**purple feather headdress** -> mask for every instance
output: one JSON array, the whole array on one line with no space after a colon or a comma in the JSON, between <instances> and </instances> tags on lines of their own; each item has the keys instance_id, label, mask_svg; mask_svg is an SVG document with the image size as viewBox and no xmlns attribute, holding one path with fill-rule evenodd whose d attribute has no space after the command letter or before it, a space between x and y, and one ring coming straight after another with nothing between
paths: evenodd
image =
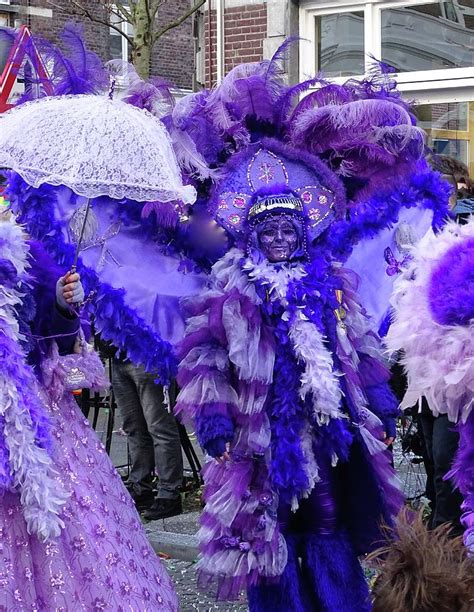
<instances>
[{"instance_id":1,"label":"purple feather headdress","mask_svg":"<svg viewBox=\"0 0 474 612\"><path fill-rule=\"evenodd\" d=\"M320 160L307 154L303 156L298 152L274 140L267 139L258 144L250 146L239 154L235 155L223 169L223 180L216 188L211 205L217 220L223 227L238 239L243 239L248 233L250 224L254 223L257 217L283 213L296 214L304 218L309 240L314 240L328 225L336 215L340 216L344 210L344 193L342 187L336 178Z\"/></svg>"}]
</instances>

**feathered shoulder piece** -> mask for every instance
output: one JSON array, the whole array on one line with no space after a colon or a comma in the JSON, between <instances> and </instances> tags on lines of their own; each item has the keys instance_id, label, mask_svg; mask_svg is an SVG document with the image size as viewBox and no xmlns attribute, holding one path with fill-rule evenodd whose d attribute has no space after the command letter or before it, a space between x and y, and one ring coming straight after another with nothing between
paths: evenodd
<instances>
[{"instance_id":1,"label":"feathered shoulder piece","mask_svg":"<svg viewBox=\"0 0 474 612\"><path fill-rule=\"evenodd\" d=\"M408 390L401 406L410 407L422 396L426 397L433 414L447 414L452 421L466 421L474 403L474 271L472 263L474 259L474 217L467 224L462 226L451 222L436 236L431 232L422 239L413 251L413 261L405 273L397 280L393 297L394 320L387 336L388 348L393 351L404 351L403 363L408 373Z\"/></svg>"}]
</instances>

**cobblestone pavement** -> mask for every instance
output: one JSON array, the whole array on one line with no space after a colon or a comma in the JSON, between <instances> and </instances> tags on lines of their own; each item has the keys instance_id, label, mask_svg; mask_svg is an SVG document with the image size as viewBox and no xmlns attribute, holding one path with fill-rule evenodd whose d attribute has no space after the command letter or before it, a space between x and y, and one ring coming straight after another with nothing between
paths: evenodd
<instances>
[{"instance_id":1,"label":"cobblestone pavement","mask_svg":"<svg viewBox=\"0 0 474 612\"><path fill-rule=\"evenodd\" d=\"M180 603L180 612L190 612L194 611L203 612L210 612L215 610L223 612L248 612L248 607L245 601L239 602L228 602L216 603L212 598L208 597L197 591L196 582L196 564L172 559L162 559L163 562L173 581L179 597ZM374 571L367 568L363 568L367 579L370 585L374 577Z\"/></svg>"},{"instance_id":2,"label":"cobblestone pavement","mask_svg":"<svg viewBox=\"0 0 474 612\"><path fill-rule=\"evenodd\" d=\"M189 612L193 611L206 612L210 612L215 610L223 612L246 612L248 608L245 601L232 603L230 602L217 603L210 598L197 591L195 564L184 561L180 561L173 559L164 559L163 562L173 581L180 600L180 612Z\"/></svg>"}]
</instances>

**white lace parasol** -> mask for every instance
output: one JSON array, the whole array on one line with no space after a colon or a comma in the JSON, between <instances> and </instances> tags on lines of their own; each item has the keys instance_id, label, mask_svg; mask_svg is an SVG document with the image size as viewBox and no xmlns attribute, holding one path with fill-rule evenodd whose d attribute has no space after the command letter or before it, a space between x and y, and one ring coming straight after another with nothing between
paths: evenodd
<instances>
[{"instance_id":1,"label":"white lace parasol","mask_svg":"<svg viewBox=\"0 0 474 612\"><path fill-rule=\"evenodd\" d=\"M161 122L146 111L118 100L96 95L73 95L43 98L20 105L0 116L0 167L12 168L29 184L36 188L45 183L68 186L77 194L90 198L106 195L115 199L128 198L138 201L163 201L181 200L186 203L193 203L196 194L193 187L183 185L169 135Z\"/></svg>"}]
</instances>

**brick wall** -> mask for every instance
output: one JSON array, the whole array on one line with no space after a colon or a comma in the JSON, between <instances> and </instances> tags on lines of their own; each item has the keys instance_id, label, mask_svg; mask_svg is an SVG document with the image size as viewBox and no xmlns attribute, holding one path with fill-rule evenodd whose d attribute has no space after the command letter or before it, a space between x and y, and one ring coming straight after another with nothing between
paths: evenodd
<instances>
[{"instance_id":1,"label":"brick wall","mask_svg":"<svg viewBox=\"0 0 474 612\"><path fill-rule=\"evenodd\" d=\"M156 76L161 76L169 80L179 88L192 89L194 70L194 45L192 25L192 16L182 24L168 33L159 41L154 49L151 66L151 75ZM55 0L51 3L46 0L30 0L28 5L34 8L45 8L53 11L52 19L35 15L28 16L22 15L20 19L31 27L32 32L51 40L57 43L57 36L66 22L70 20L78 20L69 0ZM83 18L81 20L84 25L85 38L88 48L96 53L105 61L110 60L109 43L109 31L107 27ZM182 14L190 5L189 0L166 0L159 10L158 18L163 25L167 24ZM100 0L80 0L95 15L105 15ZM15 4L24 7L28 4L27 0L15 0Z\"/></svg>"},{"instance_id":2,"label":"brick wall","mask_svg":"<svg viewBox=\"0 0 474 612\"><path fill-rule=\"evenodd\" d=\"M232 68L241 63L259 61L263 60L263 42L267 35L267 5L265 1L260 4L255 4L229 7L225 9L224 16L224 73L229 72ZM216 13L213 9L211 13L211 36L212 50L210 59L208 54L209 35L208 12L204 13L203 19L204 25L204 37L201 41L205 59L205 86L215 84L217 75L216 44ZM212 69L212 77L210 80L210 60Z\"/></svg>"},{"instance_id":3,"label":"brick wall","mask_svg":"<svg viewBox=\"0 0 474 612\"><path fill-rule=\"evenodd\" d=\"M191 89L192 85L195 67L195 60L193 30L193 15L179 26L171 30L160 39L154 52L152 62L152 74L163 76L179 87ZM161 24L168 24L186 11L190 6L190 0L169 0L158 9L158 18Z\"/></svg>"}]
</instances>

